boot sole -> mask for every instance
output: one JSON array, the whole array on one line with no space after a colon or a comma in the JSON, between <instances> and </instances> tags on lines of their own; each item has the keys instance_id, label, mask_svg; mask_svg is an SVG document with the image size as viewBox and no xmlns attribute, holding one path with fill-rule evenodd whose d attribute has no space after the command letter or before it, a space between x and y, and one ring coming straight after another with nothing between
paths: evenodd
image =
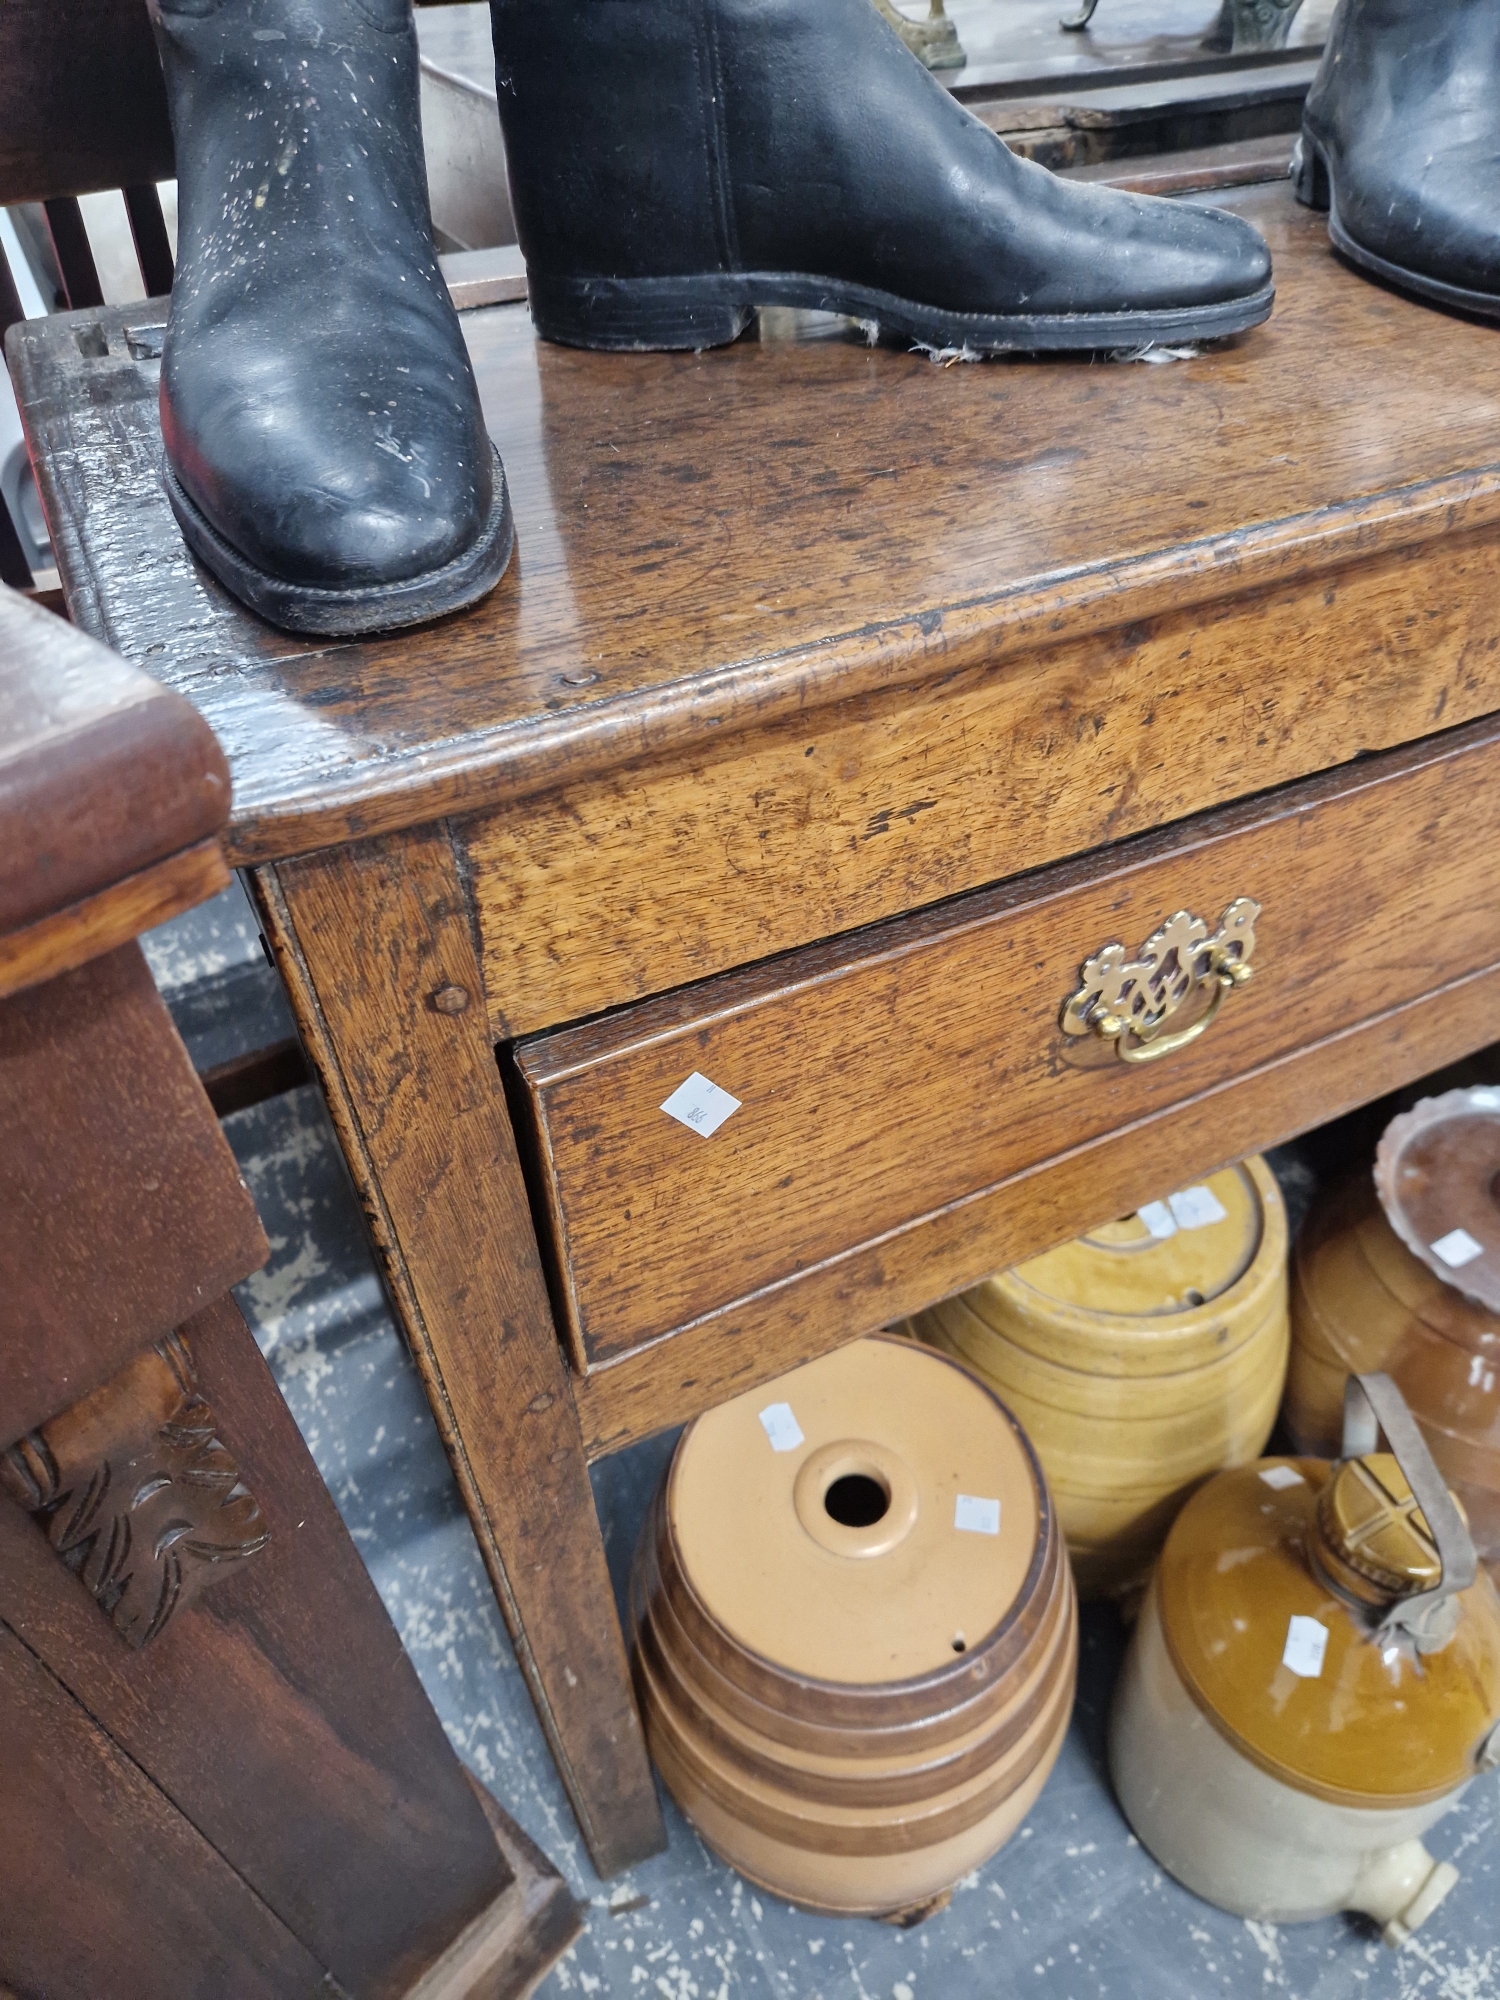
<instances>
[{"instance_id":1,"label":"boot sole","mask_svg":"<svg viewBox=\"0 0 1500 2000\"><path fill-rule=\"evenodd\" d=\"M252 564L220 535L179 484L169 463L163 461L162 476L166 493L188 548L235 597L273 625L290 631L321 636L353 636L423 623L470 605L489 592L503 575L514 546L514 527L503 465L492 443L494 494L483 532L468 549L438 569L388 584L339 589L290 582Z\"/></svg>"},{"instance_id":2,"label":"boot sole","mask_svg":"<svg viewBox=\"0 0 1500 2000\"><path fill-rule=\"evenodd\" d=\"M1500 318L1500 297L1445 283L1391 262L1366 248L1350 235L1340 222L1332 179L1322 150L1304 128L1293 155L1291 166L1294 194L1305 206L1327 212L1330 241L1345 259L1398 289L1484 318Z\"/></svg>"},{"instance_id":3,"label":"boot sole","mask_svg":"<svg viewBox=\"0 0 1500 2000\"><path fill-rule=\"evenodd\" d=\"M1262 323L1273 310L1274 284L1236 300L1165 310L1066 315L966 314L928 307L873 288L797 274L753 272L654 279L558 278L528 274L529 301L535 325L542 337L569 346L616 351L699 350L728 343L740 336L758 306L779 306L837 313L947 354L1125 349L1227 337Z\"/></svg>"}]
</instances>

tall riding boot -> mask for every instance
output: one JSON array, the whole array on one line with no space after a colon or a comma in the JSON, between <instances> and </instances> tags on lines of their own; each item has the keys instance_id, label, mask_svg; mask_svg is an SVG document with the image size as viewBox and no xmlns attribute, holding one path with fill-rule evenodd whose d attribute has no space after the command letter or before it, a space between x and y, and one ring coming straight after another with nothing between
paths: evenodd
<instances>
[{"instance_id":1,"label":"tall riding boot","mask_svg":"<svg viewBox=\"0 0 1500 2000\"><path fill-rule=\"evenodd\" d=\"M418 622L470 603L495 585L514 538L502 468L484 428L476 387L455 312L433 255L418 107L418 60L409 0L150 0L172 113L179 177L179 254L160 381L166 488L188 546L233 593L272 622L301 632L352 633Z\"/></svg>"},{"instance_id":2,"label":"tall riding boot","mask_svg":"<svg viewBox=\"0 0 1500 2000\"><path fill-rule=\"evenodd\" d=\"M1310 206L1327 209L1332 243L1352 262L1401 287L1470 312L1500 317L1500 0L1340 0L1306 106L1293 171L1297 196Z\"/></svg>"},{"instance_id":3,"label":"tall riding boot","mask_svg":"<svg viewBox=\"0 0 1500 2000\"><path fill-rule=\"evenodd\" d=\"M612 348L699 348L734 339L758 304L833 309L931 345L976 350L1102 348L1232 334L1264 320L1272 306L1269 252L1254 229L1224 212L1064 181L1012 153L913 58L867 0L491 0L502 124L533 315L543 335L576 345Z\"/></svg>"}]
</instances>

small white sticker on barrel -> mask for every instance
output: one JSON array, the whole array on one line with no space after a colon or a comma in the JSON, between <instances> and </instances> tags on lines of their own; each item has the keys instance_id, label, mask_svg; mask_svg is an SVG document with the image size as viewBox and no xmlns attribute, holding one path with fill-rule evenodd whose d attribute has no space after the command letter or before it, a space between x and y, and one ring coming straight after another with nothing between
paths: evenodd
<instances>
[{"instance_id":1,"label":"small white sticker on barrel","mask_svg":"<svg viewBox=\"0 0 1500 2000\"><path fill-rule=\"evenodd\" d=\"M1457 1227L1431 1244L1430 1249L1448 1268L1459 1269L1483 1254L1483 1246L1461 1227Z\"/></svg>"},{"instance_id":2,"label":"small white sticker on barrel","mask_svg":"<svg viewBox=\"0 0 1500 2000\"><path fill-rule=\"evenodd\" d=\"M804 1442L804 1436L789 1404L783 1402L770 1405L759 1411L759 1419L774 1451L779 1453L794 1450Z\"/></svg>"},{"instance_id":3,"label":"small white sticker on barrel","mask_svg":"<svg viewBox=\"0 0 1500 2000\"><path fill-rule=\"evenodd\" d=\"M954 1525L957 1530L994 1536L1000 1534L1000 1499L958 1494L955 1503Z\"/></svg>"},{"instance_id":4,"label":"small white sticker on barrel","mask_svg":"<svg viewBox=\"0 0 1500 2000\"><path fill-rule=\"evenodd\" d=\"M1320 1678L1329 1634L1327 1629L1318 1620L1302 1615L1293 1615L1290 1620L1281 1663L1300 1678Z\"/></svg>"},{"instance_id":5,"label":"small white sticker on barrel","mask_svg":"<svg viewBox=\"0 0 1500 2000\"><path fill-rule=\"evenodd\" d=\"M1168 1240L1176 1234L1178 1226L1167 1204L1161 1201L1152 1201L1141 1207L1137 1212L1139 1220L1146 1226L1150 1235L1157 1240Z\"/></svg>"},{"instance_id":6,"label":"small white sticker on barrel","mask_svg":"<svg viewBox=\"0 0 1500 2000\"><path fill-rule=\"evenodd\" d=\"M1168 1196L1168 1204L1173 1218L1179 1227L1188 1231L1210 1226L1227 1218L1227 1211L1209 1187L1200 1184Z\"/></svg>"}]
</instances>

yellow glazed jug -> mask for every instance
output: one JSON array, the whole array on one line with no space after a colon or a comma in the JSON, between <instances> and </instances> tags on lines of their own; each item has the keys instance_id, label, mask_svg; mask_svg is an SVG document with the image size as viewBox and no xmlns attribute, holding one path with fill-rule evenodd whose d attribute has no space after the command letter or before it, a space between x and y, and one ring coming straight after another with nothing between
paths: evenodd
<instances>
[{"instance_id":1,"label":"yellow glazed jug","mask_svg":"<svg viewBox=\"0 0 1500 2000\"><path fill-rule=\"evenodd\" d=\"M708 1844L754 1882L804 1907L845 1914L920 1915L1004 1843L1029 1810L1056 1758L1070 1715L1077 1660L1076 1605L1068 1566L1040 1467L1016 1423L994 1396L961 1368L905 1340L879 1336L853 1343L700 1417L684 1433L643 1534L632 1584L632 1660L650 1749L670 1792Z\"/></svg>"},{"instance_id":2,"label":"yellow glazed jug","mask_svg":"<svg viewBox=\"0 0 1500 2000\"><path fill-rule=\"evenodd\" d=\"M1110 1719L1110 1768L1119 1800L1136 1834L1161 1866L1204 1899L1244 1916L1290 1922L1353 1909L1376 1918L1389 1944L1401 1944L1449 1892L1458 1871L1428 1854L1421 1836L1500 1755L1500 1600L1402 1398L1386 1375L1349 1378L1341 1462L1274 1459L1220 1474L1188 1502L1167 1540L1128 1652ZM1392 1450L1376 1450L1382 1429Z\"/></svg>"},{"instance_id":3,"label":"yellow glazed jug","mask_svg":"<svg viewBox=\"0 0 1500 2000\"><path fill-rule=\"evenodd\" d=\"M1282 1390L1288 1346L1286 1212L1274 1177L1258 1156L1214 1175L1209 1181L1089 1233L913 1317L908 1326L920 1339L960 1359L997 1390L1024 1427L1045 1467L1081 1593L1085 1599L1126 1591L1142 1583L1177 1512L1198 1483L1218 1469L1256 1458L1271 1431Z\"/></svg>"},{"instance_id":4,"label":"yellow glazed jug","mask_svg":"<svg viewBox=\"0 0 1500 2000\"><path fill-rule=\"evenodd\" d=\"M1338 1448L1344 1378L1351 1371L1380 1369L1396 1380L1446 1481L1463 1505L1480 1558L1494 1567L1500 1557L1500 1090L1487 1086L1453 1091L1421 1102L1389 1124L1378 1148L1375 1176L1360 1174L1319 1201L1306 1218L1293 1254L1292 1346L1283 1416L1296 1449L1328 1456Z\"/></svg>"}]
</instances>

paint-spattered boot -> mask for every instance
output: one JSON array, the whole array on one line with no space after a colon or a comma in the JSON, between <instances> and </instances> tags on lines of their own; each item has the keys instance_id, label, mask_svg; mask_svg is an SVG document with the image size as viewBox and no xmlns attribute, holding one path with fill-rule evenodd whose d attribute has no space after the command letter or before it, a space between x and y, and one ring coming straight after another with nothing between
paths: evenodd
<instances>
[{"instance_id":1,"label":"paint-spattered boot","mask_svg":"<svg viewBox=\"0 0 1500 2000\"><path fill-rule=\"evenodd\" d=\"M353 633L415 623L470 603L491 588L504 570L513 537L504 477L484 424L460 325L433 255L418 110L418 59L408 0L150 0L173 118L178 168L179 257L163 358L161 401L167 492L189 548L238 597L276 625L316 633Z\"/></svg>"},{"instance_id":2,"label":"paint-spattered boot","mask_svg":"<svg viewBox=\"0 0 1500 2000\"><path fill-rule=\"evenodd\" d=\"M1328 210L1330 240L1351 262L1392 284L1462 310L1500 318L1500 0L1340 0L1306 106L1293 168L1295 191L1310 206Z\"/></svg>"},{"instance_id":3,"label":"paint-spattered boot","mask_svg":"<svg viewBox=\"0 0 1500 2000\"><path fill-rule=\"evenodd\" d=\"M1254 228L1225 212L1066 181L1016 156L916 61L867 0L492 0L498 88L513 199L536 325L549 338L605 348L703 347L735 338L757 305L832 309L933 347L975 350L1109 348L1235 334L1267 317L1273 304L1269 252Z\"/></svg>"}]
</instances>

